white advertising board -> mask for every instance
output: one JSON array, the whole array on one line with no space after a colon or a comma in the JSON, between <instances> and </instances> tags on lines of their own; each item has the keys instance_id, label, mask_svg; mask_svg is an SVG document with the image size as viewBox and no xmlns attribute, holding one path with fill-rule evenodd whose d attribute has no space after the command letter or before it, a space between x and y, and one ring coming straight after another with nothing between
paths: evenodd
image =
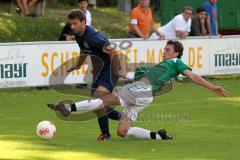
<instances>
[{"instance_id":1,"label":"white advertising board","mask_svg":"<svg viewBox=\"0 0 240 160\"><path fill-rule=\"evenodd\" d=\"M91 77L91 69L87 69L90 63L89 58L86 64L82 66L80 70L72 72L68 76L66 73L67 68L73 65L72 58L77 58L79 54L80 50L78 46L75 42L30 42L28 43L0 43L0 88L40 86L48 86L50 77L55 79L54 83L58 84L61 83L71 84L80 83L87 83L86 77ZM240 73L240 37L236 36L234 37L227 37L216 39L190 39L180 40L184 46L184 52L182 60L194 70L192 71L202 75L213 75L236 74ZM162 61L163 49L167 41L167 40L156 41L152 40L119 39L110 41L127 57L127 62L124 66L126 67L128 72L134 72L133 68L128 64L156 64Z\"/></svg>"}]
</instances>

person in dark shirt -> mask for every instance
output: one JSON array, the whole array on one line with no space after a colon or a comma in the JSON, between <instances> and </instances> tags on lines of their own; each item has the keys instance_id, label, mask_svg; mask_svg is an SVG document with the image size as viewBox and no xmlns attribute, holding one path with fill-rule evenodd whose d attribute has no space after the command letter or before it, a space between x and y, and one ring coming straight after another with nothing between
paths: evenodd
<instances>
[{"instance_id":1,"label":"person in dark shirt","mask_svg":"<svg viewBox=\"0 0 240 160\"><path fill-rule=\"evenodd\" d=\"M126 75L122 72L119 59L117 55L117 50L113 49L109 41L105 36L89 26L86 25L86 18L83 12L78 9L74 9L68 14L69 24L71 28L75 35L75 39L80 47L81 51L78 62L67 71L68 72L79 69L84 62L87 56L90 56L93 66L93 74L92 93L91 97L94 98L100 97L107 93L111 93L119 77L126 78ZM102 134L98 138L98 140L107 140L111 137L109 132L108 117L115 120L120 120L121 113L111 108L107 108L111 110L110 112L104 109L97 111L99 125L101 129Z\"/></svg>"},{"instance_id":2,"label":"person in dark shirt","mask_svg":"<svg viewBox=\"0 0 240 160\"><path fill-rule=\"evenodd\" d=\"M191 29L190 36L206 36L208 34L207 30L207 26L206 11L203 7L198 7L197 10L196 14L193 18L192 16L192 20Z\"/></svg>"}]
</instances>

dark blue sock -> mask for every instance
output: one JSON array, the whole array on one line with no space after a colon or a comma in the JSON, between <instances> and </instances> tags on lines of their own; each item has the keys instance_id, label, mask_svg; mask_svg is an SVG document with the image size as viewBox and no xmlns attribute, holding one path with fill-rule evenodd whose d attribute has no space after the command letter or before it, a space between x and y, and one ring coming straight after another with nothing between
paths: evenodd
<instances>
[{"instance_id":1,"label":"dark blue sock","mask_svg":"<svg viewBox=\"0 0 240 160\"><path fill-rule=\"evenodd\" d=\"M99 127L100 127L102 133L105 134L109 134L109 126L108 115L104 115L104 116L98 118Z\"/></svg>"},{"instance_id":2,"label":"dark blue sock","mask_svg":"<svg viewBox=\"0 0 240 160\"><path fill-rule=\"evenodd\" d=\"M107 108L108 117L113 120L119 121L121 117L122 114L118 111L110 107Z\"/></svg>"}]
</instances>

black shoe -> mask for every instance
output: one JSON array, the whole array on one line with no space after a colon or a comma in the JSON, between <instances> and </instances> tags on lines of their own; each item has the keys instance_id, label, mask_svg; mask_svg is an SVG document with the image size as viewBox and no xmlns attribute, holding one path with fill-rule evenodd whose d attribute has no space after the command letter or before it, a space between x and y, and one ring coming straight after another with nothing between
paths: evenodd
<instances>
[{"instance_id":1,"label":"black shoe","mask_svg":"<svg viewBox=\"0 0 240 160\"><path fill-rule=\"evenodd\" d=\"M103 141L110 140L111 139L111 135L109 134L102 134L104 133L100 134L97 138L97 141Z\"/></svg>"},{"instance_id":2,"label":"black shoe","mask_svg":"<svg viewBox=\"0 0 240 160\"><path fill-rule=\"evenodd\" d=\"M173 137L169 134L168 134L166 130L161 128L157 133L158 134L159 134L163 141L164 140L173 140Z\"/></svg>"},{"instance_id":3,"label":"black shoe","mask_svg":"<svg viewBox=\"0 0 240 160\"><path fill-rule=\"evenodd\" d=\"M55 110L56 104L49 103L47 104L48 108L49 108L53 110Z\"/></svg>"},{"instance_id":4,"label":"black shoe","mask_svg":"<svg viewBox=\"0 0 240 160\"><path fill-rule=\"evenodd\" d=\"M47 104L50 109L59 111L64 117L67 117L71 112L66 109L65 105L69 105L70 104L65 104L62 102L57 103L59 104Z\"/></svg>"}]
</instances>

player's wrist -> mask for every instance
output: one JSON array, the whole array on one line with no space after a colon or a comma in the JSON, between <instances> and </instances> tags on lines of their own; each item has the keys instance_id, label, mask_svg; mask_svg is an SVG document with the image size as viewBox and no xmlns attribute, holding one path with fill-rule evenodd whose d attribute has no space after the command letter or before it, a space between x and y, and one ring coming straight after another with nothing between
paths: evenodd
<instances>
[{"instance_id":1,"label":"player's wrist","mask_svg":"<svg viewBox=\"0 0 240 160\"><path fill-rule=\"evenodd\" d=\"M219 86L211 85L210 88L212 91L216 90L218 87Z\"/></svg>"}]
</instances>

